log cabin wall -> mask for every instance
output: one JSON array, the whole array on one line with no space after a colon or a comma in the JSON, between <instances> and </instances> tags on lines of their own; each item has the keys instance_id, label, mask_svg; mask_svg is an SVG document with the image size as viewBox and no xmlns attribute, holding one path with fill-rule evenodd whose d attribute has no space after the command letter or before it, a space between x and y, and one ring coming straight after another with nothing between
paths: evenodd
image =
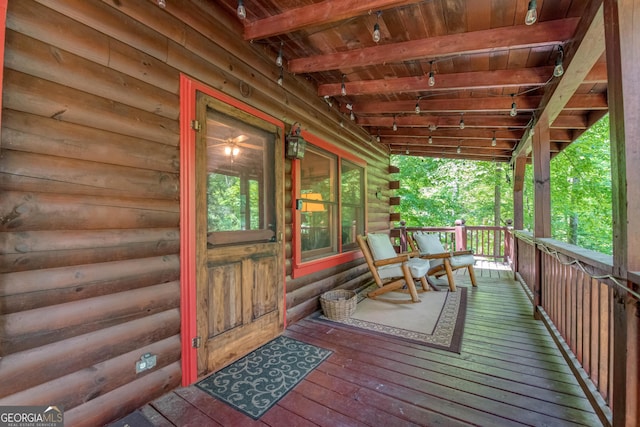
<instances>
[{"instance_id":1,"label":"log cabin wall","mask_svg":"<svg viewBox=\"0 0 640 427\"><path fill-rule=\"evenodd\" d=\"M182 72L288 123L300 121L307 130L367 160L368 231L389 230L389 155L348 123L339 127L341 116L318 98L313 87L302 79L287 75L284 88L276 84L277 73L270 50L243 42L239 23L215 10L215 1L168 2L164 11L149 0L70 0L62 1L9 0L7 17L0 162L0 344L0 405L56 404L64 407L66 425L100 425L120 417L180 384L179 145L179 77ZM287 161L285 194L287 315L289 324L318 309L318 295L337 286L355 288L370 278L361 260L291 280L291 163ZM136 375L135 363L145 352L157 355L157 367Z\"/></svg>"}]
</instances>

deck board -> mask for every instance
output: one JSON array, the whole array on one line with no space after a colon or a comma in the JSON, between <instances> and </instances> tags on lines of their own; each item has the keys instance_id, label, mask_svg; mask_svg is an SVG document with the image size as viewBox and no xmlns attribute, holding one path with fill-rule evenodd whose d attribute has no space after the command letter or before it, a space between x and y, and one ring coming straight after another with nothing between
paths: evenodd
<instances>
[{"instance_id":1,"label":"deck board","mask_svg":"<svg viewBox=\"0 0 640 427\"><path fill-rule=\"evenodd\" d=\"M192 422L226 426L386 426L510 426L529 425L572 426L577 425L598 426L602 425L542 322L534 320L529 299L509 271L478 268L477 272L478 288L471 288L466 274L456 274L457 285L468 287L467 311L461 355L389 337L376 336L350 328L306 318L289 327L284 335L332 350L333 354L263 416L259 421L255 421L192 386L176 390L142 408L142 412L158 426L186 425Z\"/></svg>"}]
</instances>

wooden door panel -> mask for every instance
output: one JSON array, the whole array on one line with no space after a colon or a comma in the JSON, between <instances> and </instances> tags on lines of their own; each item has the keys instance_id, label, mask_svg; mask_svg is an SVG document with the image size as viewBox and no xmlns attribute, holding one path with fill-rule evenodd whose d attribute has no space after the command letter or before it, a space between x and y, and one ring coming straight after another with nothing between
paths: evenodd
<instances>
[{"instance_id":1,"label":"wooden door panel","mask_svg":"<svg viewBox=\"0 0 640 427\"><path fill-rule=\"evenodd\" d=\"M253 260L253 270L254 274L253 281L253 296L252 300L253 316L254 320L277 309L277 301L276 299L277 293L273 286L273 279L276 275L278 270L273 257L264 257Z\"/></svg>"},{"instance_id":2,"label":"wooden door panel","mask_svg":"<svg viewBox=\"0 0 640 427\"><path fill-rule=\"evenodd\" d=\"M231 264L215 265L210 263L208 267L209 275L209 279L208 283L209 289L208 295L209 313L209 339L243 324L242 308L242 262L229 263Z\"/></svg>"}]
</instances>

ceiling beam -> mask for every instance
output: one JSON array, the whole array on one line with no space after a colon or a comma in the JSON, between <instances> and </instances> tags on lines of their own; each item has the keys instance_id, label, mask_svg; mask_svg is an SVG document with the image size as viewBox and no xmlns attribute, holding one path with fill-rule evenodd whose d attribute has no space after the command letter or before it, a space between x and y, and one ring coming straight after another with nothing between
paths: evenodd
<instances>
[{"instance_id":1,"label":"ceiling beam","mask_svg":"<svg viewBox=\"0 0 640 427\"><path fill-rule=\"evenodd\" d=\"M462 33L370 47L343 52L339 52L303 58L295 58L289 61L289 71L297 74L401 62L411 60L437 59L457 55L492 52L503 50L544 46L552 44L562 44L573 36L580 18L568 18L568 19L540 22L530 26L522 25Z\"/></svg>"},{"instance_id":2,"label":"ceiling beam","mask_svg":"<svg viewBox=\"0 0 640 427\"><path fill-rule=\"evenodd\" d=\"M509 112L512 104L512 97L508 96L495 96L497 97L474 98L422 99L420 102L420 107L422 111L458 113L463 112ZM391 114L415 114L415 100L408 101L370 102L357 103L353 105L353 112L356 114L380 114L384 113ZM524 111L532 111L537 109L541 100L541 96L527 96L525 97L516 97L515 100L519 112ZM341 110L345 113L349 113L345 106L341 106Z\"/></svg>"},{"instance_id":3,"label":"ceiling beam","mask_svg":"<svg viewBox=\"0 0 640 427\"><path fill-rule=\"evenodd\" d=\"M420 104L421 111L450 113L473 112L509 112L512 104L512 96L495 96L497 97L473 98L435 99L421 99ZM415 107L416 101L408 101L370 102L357 103L352 105L352 111L356 114L415 114ZM606 94L579 94L571 97L566 103L565 108L571 110L608 109ZM534 111L538 109L543 96L517 96L513 99L516 103L518 112ZM344 104L340 106L341 111L346 114L350 112Z\"/></svg>"},{"instance_id":4,"label":"ceiling beam","mask_svg":"<svg viewBox=\"0 0 640 427\"><path fill-rule=\"evenodd\" d=\"M572 102L577 95L574 95L580 85L590 73L605 51L604 28L604 21L602 0L593 0L590 4L582 18L581 25L577 28L575 41L565 48L565 73L558 79L557 84L548 91L541 102L541 110L538 117L548 117L549 122L553 123L563 110L577 107ZM514 158L528 155L532 148L531 138L526 134L514 151ZM583 109L596 109L591 107Z\"/></svg>"},{"instance_id":5,"label":"ceiling beam","mask_svg":"<svg viewBox=\"0 0 640 427\"><path fill-rule=\"evenodd\" d=\"M528 86L541 86L547 83L552 76L554 66L546 67L470 72L465 73L437 74L435 86L428 86L428 76L419 76L388 79L345 82L345 89L349 96L390 93L406 93L424 91L465 90ZM342 85L340 83L318 85L318 96L336 96L341 95Z\"/></svg>"},{"instance_id":6,"label":"ceiling beam","mask_svg":"<svg viewBox=\"0 0 640 427\"><path fill-rule=\"evenodd\" d=\"M525 128L530 122L530 118L523 115L512 117L507 114L502 115L464 115L465 127L472 128ZM451 127L455 128L459 127L460 115L443 116L423 114L418 115L414 114L413 115L399 116L395 118L397 126L402 127L429 127L434 125L438 128L442 128ZM361 126L380 127L392 127L394 117L385 116L361 116L357 118L357 124ZM574 116L579 119L581 116Z\"/></svg>"},{"instance_id":7,"label":"ceiling beam","mask_svg":"<svg viewBox=\"0 0 640 427\"><path fill-rule=\"evenodd\" d=\"M305 28L330 24L354 17L392 8L420 2L415 0L325 0L318 3L287 10L282 13L251 22L246 23L244 29L244 40L256 40L289 33Z\"/></svg>"}]
</instances>

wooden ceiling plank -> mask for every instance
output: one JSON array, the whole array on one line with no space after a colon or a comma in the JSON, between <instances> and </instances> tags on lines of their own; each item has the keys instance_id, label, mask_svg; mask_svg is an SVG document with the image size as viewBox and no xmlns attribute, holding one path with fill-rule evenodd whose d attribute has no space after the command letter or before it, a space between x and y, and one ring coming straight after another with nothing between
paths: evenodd
<instances>
[{"instance_id":1,"label":"wooden ceiling plank","mask_svg":"<svg viewBox=\"0 0 640 427\"><path fill-rule=\"evenodd\" d=\"M428 76L422 76L387 79L345 82L346 91L351 96L388 93L406 93L424 91L464 90L503 87L536 86L543 86L553 74L553 66L544 67L472 72L436 75L436 85L432 87L428 85ZM341 83L318 85L318 96L337 96L341 94Z\"/></svg>"},{"instance_id":2,"label":"wooden ceiling plank","mask_svg":"<svg viewBox=\"0 0 640 427\"><path fill-rule=\"evenodd\" d=\"M418 3L416 0L326 0L321 2L288 10L282 13L251 22L246 23L244 29L244 40L257 40L293 32L305 28L330 24L361 15L369 14L373 11L384 10L396 7Z\"/></svg>"},{"instance_id":3,"label":"wooden ceiling plank","mask_svg":"<svg viewBox=\"0 0 640 427\"><path fill-rule=\"evenodd\" d=\"M303 58L294 58L289 61L289 71L298 74L357 67L391 63L419 59L439 58L457 55L490 52L494 51L563 43L572 37L579 22L579 18L571 18L554 21L540 22L533 26L522 25L462 33L370 47Z\"/></svg>"}]
</instances>

